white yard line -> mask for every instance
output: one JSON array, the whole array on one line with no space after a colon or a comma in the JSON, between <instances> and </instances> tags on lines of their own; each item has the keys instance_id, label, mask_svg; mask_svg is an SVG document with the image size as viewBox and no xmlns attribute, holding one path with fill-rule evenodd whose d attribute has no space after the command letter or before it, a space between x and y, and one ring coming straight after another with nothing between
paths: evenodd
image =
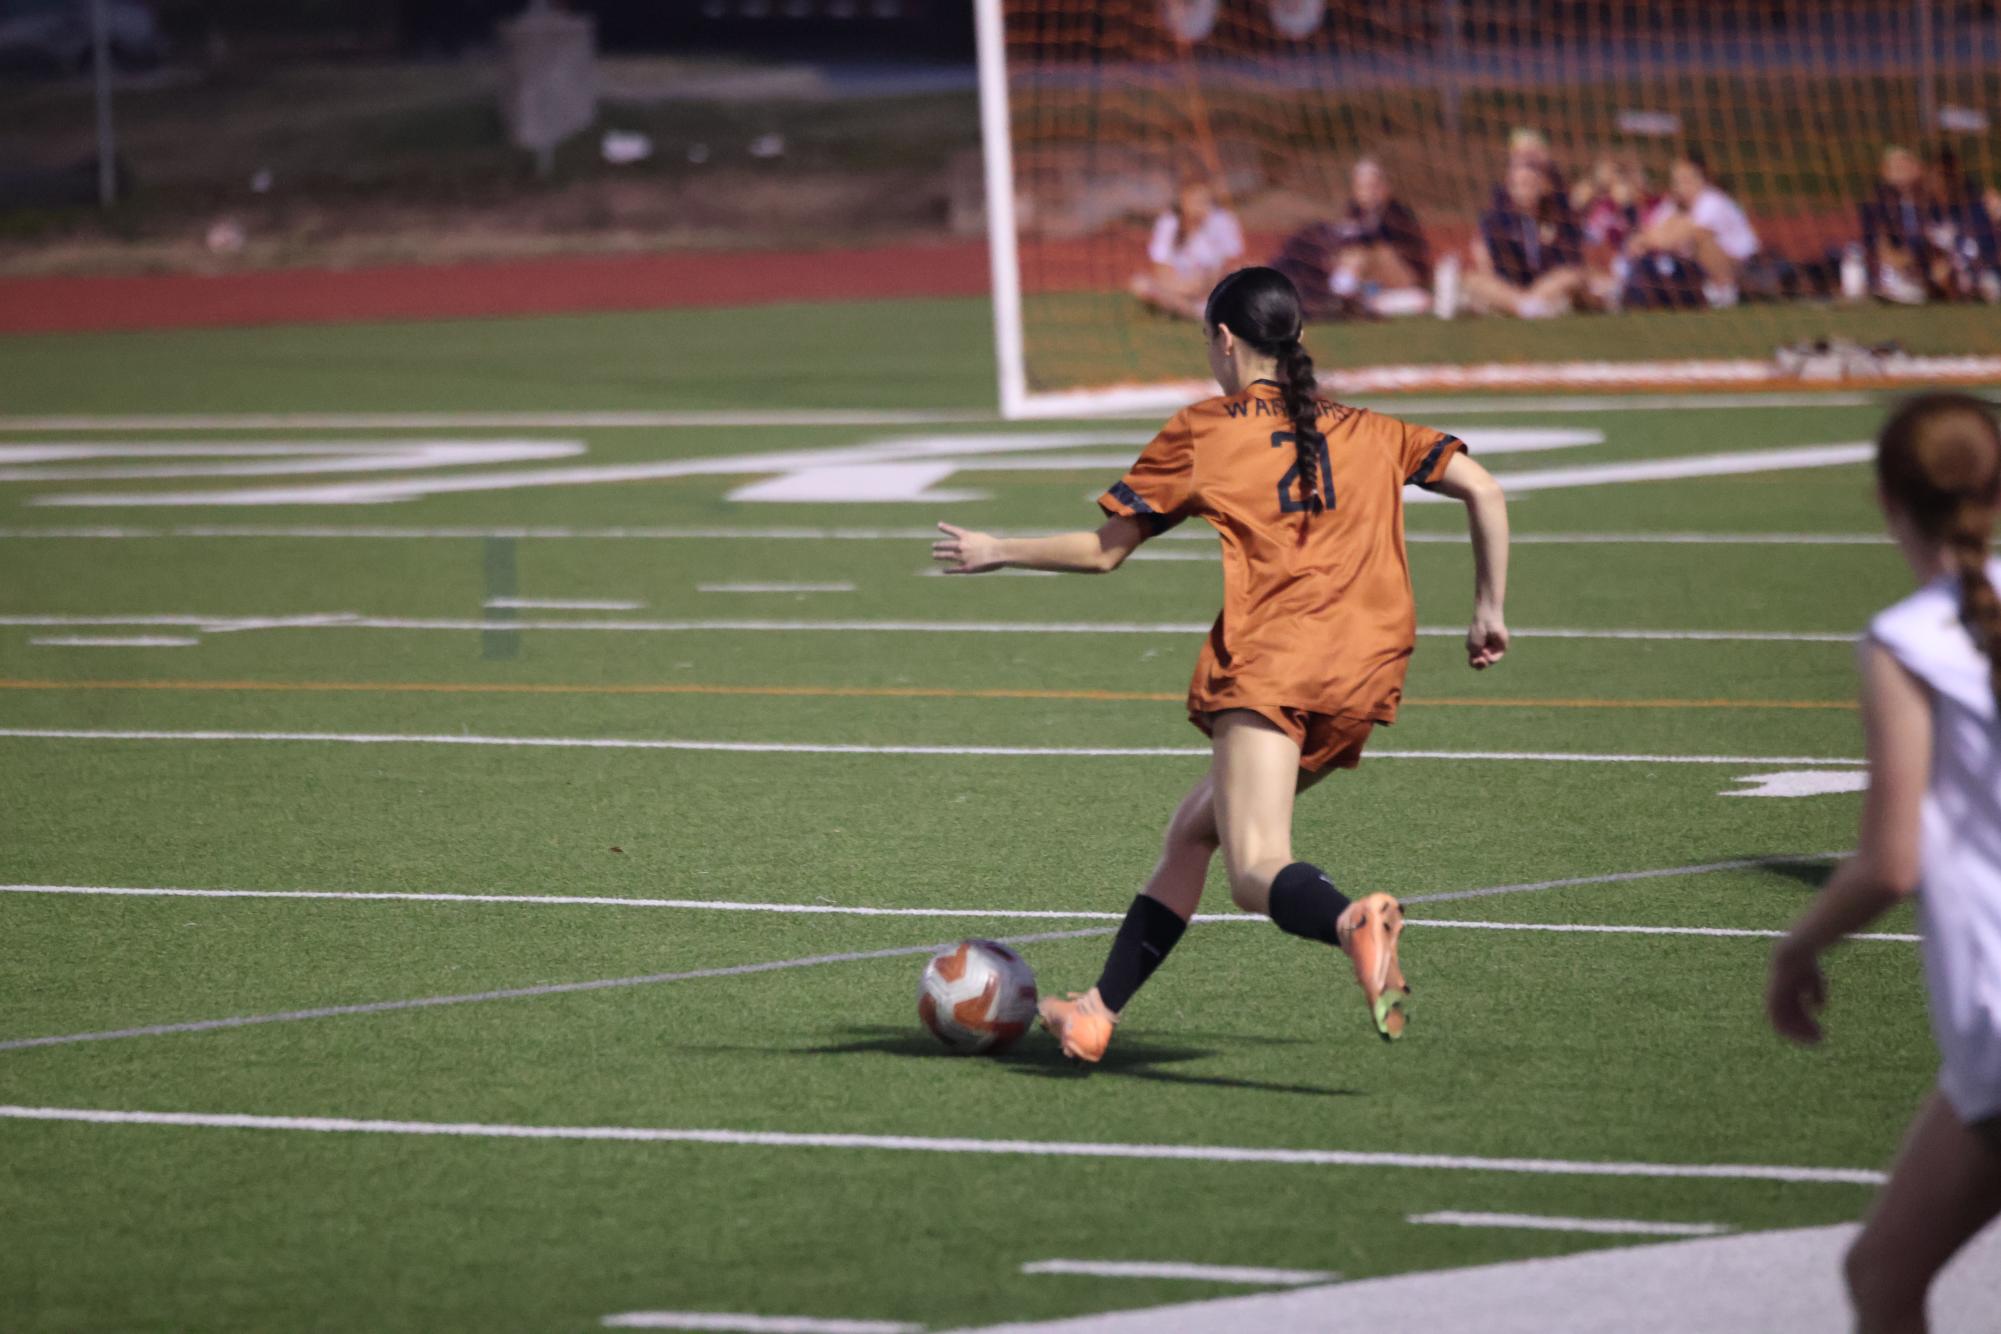
<instances>
[{"instance_id":1,"label":"white yard line","mask_svg":"<svg viewBox=\"0 0 2001 1334\"><path fill-rule=\"evenodd\" d=\"M401 472L571 458L587 453L582 441L510 440L403 440L354 442L312 441L235 445L160 445L144 442L98 445L0 445L0 482L105 481L149 479L308 476L318 474ZM202 462L157 462L114 464L76 462L91 458L206 460Z\"/></svg>"},{"instance_id":2,"label":"white yard line","mask_svg":"<svg viewBox=\"0 0 2001 1334\"><path fill-rule=\"evenodd\" d=\"M1071 1275L1117 1278L1164 1279L1264 1286L1290 1286L1337 1281L1339 1274L1327 1271L1220 1265L1184 1262L1147 1262L1053 1259L1022 1264L1019 1272L1025 1275Z\"/></svg>"},{"instance_id":3,"label":"white yard line","mask_svg":"<svg viewBox=\"0 0 2001 1334\"><path fill-rule=\"evenodd\" d=\"M489 599L483 604L490 609L537 610L573 610L634 611L643 609L644 603L637 601L602 599L546 599L515 597L498 597Z\"/></svg>"},{"instance_id":4,"label":"white yard line","mask_svg":"<svg viewBox=\"0 0 2001 1334\"><path fill-rule=\"evenodd\" d=\"M0 540L137 540L282 539L387 541L512 539L516 540L695 541L733 540L926 542L936 535L932 528L891 528L730 526L706 527L518 527L242 524L234 525L0 527ZM1888 537L1872 533L1704 533L1514 532L1511 545L1888 546ZM1140 549L1135 558L1162 558L1163 544L1198 541L1213 545L1213 534L1200 529L1174 531ZM1464 532L1406 532L1408 543L1465 545ZM1216 551L1175 554L1174 559L1214 560ZM1004 530L1001 535L1044 535L1027 530Z\"/></svg>"},{"instance_id":5,"label":"white yard line","mask_svg":"<svg viewBox=\"0 0 2001 1334\"><path fill-rule=\"evenodd\" d=\"M696 586L699 593L739 593L743 594L853 592L857 586L851 582L797 583L775 582L738 582L734 583L703 583Z\"/></svg>"},{"instance_id":6,"label":"white yard line","mask_svg":"<svg viewBox=\"0 0 2001 1334\"><path fill-rule=\"evenodd\" d=\"M0 893L116 897L175 897L221 899L292 899L310 901L396 902L609 907L785 914L943 919L962 918L1020 920L1123 920L1123 912L1014 909L894 908L822 904L592 896L373 891L269 890L0 884ZM1201 921L1263 921L1263 918L1236 914L1199 915Z\"/></svg>"},{"instance_id":7,"label":"white yard line","mask_svg":"<svg viewBox=\"0 0 2001 1334\"><path fill-rule=\"evenodd\" d=\"M599 1323L608 1328L681 1330L686 1331L722 1331L728 1334L922 1334L923 1325L890 1321L676 1311L638 1311L604 1316Z\"/></svg>"},{"instance_id":8,"label":"white yard line","mask_svg":"<svg viewBox=\"0 0 2001 1334\"><path fill-rule=\"evenodd\" d=\"M473 734L407 734L175 730L0 728L0 738L100 741L271 742L519 747L553 749L612 749L761 754L822 754L1095 758L1208 757L1207 747L1032 747L718 741L656 738L498 736ZM1679 764L1757 767L1784 765L1859 766L1866 762L1858 758L1692 754L1641 754L1495 751L1386 750L1369 752L1372 759L1518 762Z\"/></svg>"},{"instance_id":9,"label":"white yard line","mask_svg":"<svg viewBox=\"0 0 2001 1334\"><path fill-rule=\"evenodd\" d=\"M213 630L292 629L486 632L705 633L979 634L1132 635L1195 636L1208 634L1211 624L1200 622L1006 621L887 619L835 619L813 620L754 618L651 619L518 619L366 616L345 612L255 616L154 613L76 615L43 613L0 615L0 626L53 627L147 625L193 625ZM1807 643L1852 645L1858 637L1854 631L1779 631L1691 629L1522 627L1511 630L1513 638L1594 641ZM1463 626L1419 627L1418 637L1462 640L1466 632Z\"/></svg>"},{"instance_id":10,"label":"white yard line","mask_svg":"<svg viewBox=\"0 0 2001 1334\"><path fill-rule=\"evenodd\" d=\"M1555 532L1549 533L1515 533L1510 536L1510 545L1602 545L1793 546L1810 547L1887 546L1892 542L1886 535L1871 533L1728 533L1666 532L1658 533ZM1406 532L1406 542L1463 545L1467 540L1463 532Z\"/></svg>"},{"instance_id":11,"label":"white yard line","mask_svg":"<svg viewBox=\"0 0 2001 1334\"><path fill-rule=\"evenodd\" d=\"M0 1119L100 1124L536 1140L642 1142L1083 1159L1377 1168L1619 1178L1733 1180L1873 1186L1885 1181L1884 1172L1861 1168L1785 1165L1579 1160L1319 1149L1115 1142L1085 1142L615 1126L566 1126L396 1120L0 1105Z\"/></svg>"},{"instance_id":12,"label":"white yard line","mask_svg":"<svg viewBox=\"0 0 2001 1334\"><path fill-rule=\"evenodd\" d=\"M32 646L71 647L188 647L200 645L199 637L171 636L91 636L70 635L66 636L32 636L29 641Z\"/></svg>"},{"instance_id":13,"label":"white yard line","mask_svg":"<svg viewBox=\"0 0 2001 1334\"><path fill-rule=\"evenodd\" d=\"M1497 472L1496 479L1510 496L1539 490L1671 480L1682 480L1853 465L1871 461L1876 451L1872 441L1850 442L1686 456L1680 456L1545 469Z\"/></svg>"},{"instance_id":14,"label":"white yard line","mask_svg":"<svg viewBox=\"0 0 2001 1334\"><path fill-rule=\"evenodd\" d=\"M0 1041L0 1052L102 1041L225 1030L244 1027L598 991L722 977L742 976L834 964L933 954L950 946L950 941L927 944L812 956L785 960L693 970L366 1003L324 1007ZM1002 938L1005 943L1015 944L1081 938L1110 934L1109 927Z\"/></svg>"},{"instance_id":15,"label":"white yard line","mask_svg":"<svg viewBox=\"0 0 2001 1334\"><path fill-rule=\"evenodd\" d=\"M1573 887L1732 871L1778 865L1832 861L1850 855L1840 851L1808 854L1792 854L1736 859L1675 867L1623 872L1419 894L1402 898L1405 904L1449 902Z\"/></svg>"},{"instance_id":16,"label":"white yard line","mask_svg":"<svg viewBox=\"0 0 2001 1334\"><path fill-rule=\"evenodd\" d=\"M103 897L235 899L593 907L895 918L1119 922L1124 914L1112 911L942 908L894 908L817 904L612 897L376 891L262 890L0 884L0 894ZM1762 929L1624 924L1530 923L1405 917L1407 924L1415 926L1533 932L1778 939L1784 932ZM1498 892L1608 883L1719 869L1712 866L1544 882L1538 885L1497 887ZM1191 921L1204 924L1263 924L1265 917L1243 913L1196 914ZM1845 938L1855 942L1916 943L1920 936L1902 933L1866 933ZM1429 895L1404 898L1406 904L1425 901Z\"/></svg>"},{"instance_id":17,"label":"white yard line","mask_svg":"<svg viewBox=\"0 0 2001 1334\"><path fill-rule=\"evenodd\" d=\"M378 891L265 890L0 884L0 894L106 897L385 902L662 909L787 915L1006 921L1120 921L1124 914L1111 911L911 907L897 908L819 904L617 897ZM1409 926L1549 933L1775 939L1785 934L1779 930L1642 924L1534 923L1405 917ZM1517 893L1531 890L1621 882L1770 863L1746 862L1608 875L1457 892L1446 896L1474 897L1486 892ZM1268 919L1257 914L1233 913L1195 914L1192 923L1225 925L1263 923ZM1906 933L1864 933L1845 938L1853 942L1916 943L1921 937ZM1402 899L1405 904L1424 902L1437 896L1417 895Z\"/></svg>"},{"instance_id":18,"label":"white yard line","mask_svg":"<svg viewBox=\"0 0 2001 1334\"><path fill-rule=\"evenodd\" d=\"M1720 1235L1735 1230L1728 1225L1712 1223L1684 1223L1550 1216L1523 1214L1438 1211L1408 1216L1406 1221L1411 1224L1555 1231L1594 1234L1698 1237Z\"/></svg>"}]
</instances>

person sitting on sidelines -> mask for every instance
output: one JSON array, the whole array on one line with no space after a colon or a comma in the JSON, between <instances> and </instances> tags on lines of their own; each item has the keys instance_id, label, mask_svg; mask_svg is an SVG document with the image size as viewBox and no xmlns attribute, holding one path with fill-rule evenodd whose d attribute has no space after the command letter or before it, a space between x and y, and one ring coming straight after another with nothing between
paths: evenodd
<instances>
[{"instance_id":1,"label":"person sitting on sidelines","mask_svg":"<svg viewBox=\"0 0 2001 1334\"><path fill-rule=\"evenodd\" d=\"M1876 188L1858 207L1859 230L1871 295L1899 304L1917 304L1953 296L1958 230L1916 153L1894 144L1883 152Z\"/></svg>"},{"instance_id":2,"label":"person sitting on sidelines","mask_svg":"<svg viewBox=\"0 0 2001 1334\"><path fill-rule=\"evenodd\" d=\"M1175 204L1156 219L1148 249L1149 268L1132 278L1131 293L1145 304L1179 317L1199 320L1207 295L1217 281L1243 257L1245 247L1242 229L1235 215L1217 202L1214 189L1200 178L1187 178L1178 189Z\"/></svg>"},{"instance_id":3,"label":"person sitting on sidelines","mask_svg":"<svg viewBox=\"0 0 2001 1334\"><path fill-rule=\"evenodd\" d=\"M1311 223L1288 236L1269 266L1285 274L1296 285L1307 320L1352 318L1362 314L1382 316L1421 313L1430 308L1429 284L1431 269L1429 247L1413 209L1395 196L1388 174L1376 159L1364 156L1353 167L1351 199L1339 220Z\"/></svg>"},{"instance_id":4,"label":"person sitting on sidelines","mask_svg":"<svg viewBox=\"0 0 2001 1334\"><path fill-rule=\"evenodd\" d=\"M1584 236L1589 295L1593 305L1615 309L1631 263L1624 255L1626 243L1639 231L1642 219L1652 211L1658 201L1649 191L1644 169L1636 162L1607 155L1598 159L1590 177L1579 181L1570 191L1570 202Z\"/></svg>"},{"instance_id":5,"label":"person sitting on sidelines","mask_svg":"<svg viewBox=\"0 0 2001 1334\"><path fill-rule=\"evenodd\" d=\"M1565 199L1552 192L1545 171L1526 162L1517 162L1508 171L1506 205L1487 210L1480 219L1480 236L1472 245L1473 268L1464 278L1465 298L1476 312L1509 314L1521 318L1545 318L1571 311L1585 280L1582 235ZM1450 302L1441 300L1440 316L1450 317Z\"/></svg>"},{"instance_id":6,"label":"person sitting on sidelines","mask_svg":"<svg viewBox=\"0 0 2001 1334\"><path fill-rule=\"evenodd\" d=\"M1941 238L1952 246L1952 294L1959 298L2001 302L2001 191L1983 187L1978 177L1962 169L1956 150L1948 143L1941 143L1928 157L1925 166L1928 187L1939 202L1941 213Z\"/></svg>"},{"instance_id":7,"label":"person sitting on sidelines","mask_svg":"<svg viewBox=\"0 0 2001 1334\"><path fill-rule=\"evenodd\" d=\"M1739 297L1738 279L1745 265L1759 255L1762 243L1741 206L1712 181L1703 158L1691 151L1675 161L1670 173L1669 193L1650 213L1641 229L1626 243L1626 256L1632 261L1631 274L1622 294L1624 306L1664 307L1708 305L1717 309L1736 305Z\"/></svg>"},{"instance_id":8,"label":"person sitting on sidelines","mask_svg":"<svg viewBox=\"0 0 2001 1334\"><path fill-rule=\"evenodd\" d=\"M1395 195L1389 175L1377 159L1365 156L1356 163L1351 174L1351 198L1338 230L1340 241L1330 288L1337 297L1360 300L1377 315L1420 313L1429 308L1428 288L1431 277L1430 248L1413 209Z\"/></svg>"}]
</instances>

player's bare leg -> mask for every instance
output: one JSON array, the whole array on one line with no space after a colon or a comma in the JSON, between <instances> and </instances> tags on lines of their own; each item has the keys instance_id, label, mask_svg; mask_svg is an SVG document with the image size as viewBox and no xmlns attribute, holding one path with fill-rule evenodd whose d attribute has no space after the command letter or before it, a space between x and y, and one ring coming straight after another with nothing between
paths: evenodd
<instances>
[{"instance_id":1,"label":"player's bare leg","mask_svg":"<svg viewBox=\"0 0 2001 1334\"><path fill-rule=\"evenodd\" d=\"M1400 970L1398 947L1403 924L1400 906L1391 895L1378 893L1350 902L1317 866L1292 860L1291 821L1300 754L1297 743L1268 720L1244 709L1213 715L1213 776L1217 827L1235 902L1245 911L1265 913L1285 932L1339 947L1350 957L1377 1033L1386 1041L1402 1036L1410 1007L1410 990Z\"/></svg>"},{"instance_id":2,"label":"player's bare leg","mask_svg":"<svg viewBox=\"0 0 2001 1334\"><path fill-rule=\"evenodd\" d=\"M1845 1260L1844 1271L1860 1334L1921 1334L1927 1328L1924 1302L1933 1280L1953 1254L2001 1213L2001 1135L1983 1136L1960 1120L1941 1094L1933 1093L1914 1121L1890 1177Z\"/></svg>"},{"instance_id":3,"label":"player's bare leg","mask_svg":"<svg viewBox=\"0 0 2001 1334\"><path fill-rule=\"evenodd\" d=\"M1564 266L1545 273L1527 288L1519 308L1537 307L1549 313L1568 311L1574 308L1578 294L1585 284L1586 272L1579 266Z\"/></svg>"},{"instance_id":4,"label":"player's bare leg","mask_svg":"<svg viewBox=\"0 0 2001 1334\"><path fill-rule=\"evenodd\" d=\"M1518 316L1518 306L1524 292L1496 274L1475 270L1464 275L1461 280L1465 297L1471 309L1480 314L1501 313Z\"/></svg>"},{"instance_id":5,"label":"player's bare leg","mask_svg":"<svg viewBox=\"0 0 2001 1334\"><path fill-rule=\"evenodd\" d=\"M1043 1025L1056 1037L1065 1055L1093 1064L1102 1059L1121 1011L1164 958L1199 905L1209 867L1218 847L1210 777L1206 774L1180 802L1164 835L1161 857L1121 928L1099 983L1083 994L1071 993L1066 999L1044 998L1037 1007Z\"/></svg>"}]
</instances>

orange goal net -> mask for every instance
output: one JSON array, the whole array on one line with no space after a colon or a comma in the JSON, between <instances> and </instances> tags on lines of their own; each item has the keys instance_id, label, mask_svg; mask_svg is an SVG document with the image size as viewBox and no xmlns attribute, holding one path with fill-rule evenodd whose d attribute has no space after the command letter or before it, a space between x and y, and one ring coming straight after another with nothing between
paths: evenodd
<instances>
[{"instance_id":1,"label":"orange goal net","mask_svg":"<svg viewBox=\"0 0 2001 1334\"><path fill-rule=\"evenodd\" d=\"M1207 286L1233 267L1271 262L1292 275L1310 310L1312 348L1338 387L1358 389L2001 380L2001 19L1994 4L1940 0L1444 0L1383 4L1344 0L977 0L1002 399L1009 412L1060 411L1179 393L1204 373L1196 322Z\"/></svg>"}]
</instances>

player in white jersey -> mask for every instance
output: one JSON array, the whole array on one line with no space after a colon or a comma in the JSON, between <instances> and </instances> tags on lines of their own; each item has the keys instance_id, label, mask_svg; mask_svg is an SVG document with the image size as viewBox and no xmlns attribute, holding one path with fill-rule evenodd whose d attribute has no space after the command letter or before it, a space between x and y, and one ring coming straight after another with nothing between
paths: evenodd
<instances>
[{"instance_id":1,"label":"player in white jersey","mask_svg":"<svg viewBox=\"0 0 2001 1334\"><path fill-rule=\"evenodd\" d=\"M1914 1120L1893 1170L1845 1262L1846 1279L1862 1333L1926 1330L1926 1292L1949 1258L2001 1212L2001 704L2001 564L1988 554L2001 497L2001 434L1990 406L1966 394L1931 394L1907 402L1889 420L1878 441L1877 488L1888 527L1922 587L1875 618L1861 646L1862 706L1870 778L1856 855L1842 865L1774 953L1766 998L1771 1020L1782 1035L1809 1044L1821 1036L1814 1013L1827 999L1818 956L1913 893L1918 899L1932 1025L1942 1056L1937 1089Z\"/></svg>"}]
</instances>

